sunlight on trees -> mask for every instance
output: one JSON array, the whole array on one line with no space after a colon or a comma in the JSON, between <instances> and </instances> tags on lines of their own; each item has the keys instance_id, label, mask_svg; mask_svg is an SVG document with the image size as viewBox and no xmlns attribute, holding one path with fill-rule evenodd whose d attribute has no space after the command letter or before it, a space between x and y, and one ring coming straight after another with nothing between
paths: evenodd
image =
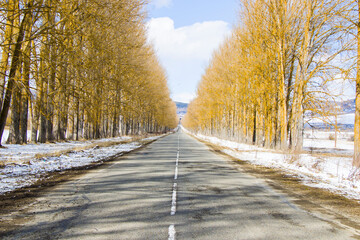
<instances>
[{"instance_id":1,"label":"sunlight on trees","mask_svg":"<svg viewBox=\"0 0 360 240\"><path fill-rule=\"evenodd\" d=\"M0 65L0 140L3 134L6 124L10 124L10 133L7 143L27 143L27 129L31 128L31 142L58 141L68 139L88 139L106 137L113 137L123 134L141 134L153 132L165 132L177 126L176 106L170 98L165 71L159 63L153 50L146 42L144 0L122 0L118 1L108 0L99 1L91 0L7 0L0 3L1 60Z\"/></svg>"},{"instance_id":2,"label":"sunlight on trees","mask_svg":"<svg viewBox=\"0 0 360 240\"><path fill-rule=\"evenodd\" d=\"M329 90L334 81L338 81L340 76L345 76L349 66L342 63L346 52L354 52L354 47L353 35L359 25L358 18L358 1L302 0L242 0L239 24L233 30L232 34L214 54L211 62L202 78L197 91L197 98L190 103L187 113L182 121L183 125L191 131L266 147L285 150L290 149L294 152L301 152L303 144L304 118L306 113L326 114L336 100L336 94ZM354 62L354 58L347 61Z\"/></svg>"}]
</instances>

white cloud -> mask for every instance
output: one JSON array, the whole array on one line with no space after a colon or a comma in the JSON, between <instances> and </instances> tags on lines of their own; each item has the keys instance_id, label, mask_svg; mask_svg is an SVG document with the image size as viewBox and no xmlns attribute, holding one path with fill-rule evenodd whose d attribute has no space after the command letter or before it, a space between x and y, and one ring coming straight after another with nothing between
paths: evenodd
<instances>
[{"instance_id":1,"label":"white cloud","mask_svg":"<svg viewBox=\"0 0 360 240\"><path fill-rule=\"evenodd\" d=\"M167 17L161 18L154 18L149 21L147 25L148 31L148 38L155 48L162 64L167 71L169 78L169 85L172 93L173 99L178 101L182 100L187 102L191 100L195 94L197 85L200 80L205 68L208 64L214 50L218 48L220 44L231 31L229 24L223 21L211 21L196 23L192 25L175 28L173 19Z\"/></svg>"},{"instance_id":2,"label":"white cloud","mask_svg":"<svg viewBox=\"0 0 360 240\"><path fill-rule=\"evenodd\" d=\"M155 6L155 8L159 8L168 7L171 5L172 1L173 0L152 0L151 3L151 4Z\"/></svg>"},{"instance_id":3,"label":"white cloud","mask_svg":"<svg viewBox=\"0 0 360 240\"><path fill-rule=\"evenodd\" d=\"M161 57L180 58L196 58L208 61L214 49L218 47L223 40L225 35L230 33L229 24L223 21L209 21L200 23L196 23L192 25L179 28L174 28L174 21L170 18L165 17L161 18L153 18L148 23L148 37L154 44Z\"/></svg>"}]
</instances>

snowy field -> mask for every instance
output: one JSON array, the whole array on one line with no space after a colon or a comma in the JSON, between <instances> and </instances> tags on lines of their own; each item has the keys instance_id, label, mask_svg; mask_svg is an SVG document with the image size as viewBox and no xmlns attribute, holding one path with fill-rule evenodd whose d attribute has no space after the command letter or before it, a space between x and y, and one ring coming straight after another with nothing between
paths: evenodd
<instances>
[{"instance_id":1,"label":"snowy field","mask_svg":"<svg viewBox=\"0 0 360 240\"><path fill-rule=\"evenodd\" d=\"M286 170L302 180L306 185L314 187L327 189L331 191L345 196L349 198L360 200L360 181L359 176L360 172L352 167L353 142L347 140L352 133L342 133L337 142L337 148L334 147L334 140L329 140L329 136L333 132L319 131L314 131L311 136L309 132L305 133L307 137L304 142L304 152L297 155L263 148L251 145L243 144L224 140L199 134L195 134L196 137L206 141L225 148L223 152L238 159L249 162L253 164L258 165ZM183 130L189 133L186 129Z\"/></svg>"},{"instance_id":2,"label":"snowy field","mask_svg":"<svg viewBox=\"0 0 360 240\"><path fill-rule=\"evenodd\" d=\"M76 167L80 167L92 164L92 163L105 161L110 158L135 149L141 147L143 143L154 140L162 136L154 136L136 141L130 137L125 137L111 138L88 141L73 141L61 143L41 144L34 144L20 145L12 144L10 145L4 144L5 148L0 149L1 162L0 173L0 195L12 191L19 188L32 185L38 180L50 172L60 171Z\"/></svg>"},{"instance_id":3,"label":"snowy field","mask_svg":"<svg viewBox=\"0 0 360 240\"><path fill-rule=\"evenodd\" d=\"M332 131L310 130L306 130L304 134L304 141L303 146L304 150L313 153L324 153L342 155L346 155L352 157L354 148L353 135L354 135L352 131L345 131L337 133L337 137L336 146L335 145L335 133L332 129Z\"/></svg>"}]
</instances>

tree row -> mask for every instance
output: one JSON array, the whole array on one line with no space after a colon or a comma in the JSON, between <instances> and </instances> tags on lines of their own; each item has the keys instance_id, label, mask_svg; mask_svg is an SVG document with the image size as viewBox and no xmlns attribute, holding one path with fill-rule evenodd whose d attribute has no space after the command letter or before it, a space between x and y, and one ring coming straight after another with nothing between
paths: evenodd
<instances>
[{"instance_id":1,"label":"tree row","mask_svg":"<svg viewBox=\"0 0 360 240\"><path fill-rule=\"evenodd\" d=\"M26 143L29 138L27 129L31 129L31 142L41 142L70 139L113 137L123 134L141 134L149 132L163 132L173 128L177 125L176 107L170 98L166 75L153 50L146 42L144 2L140 0L105 0L101 1L91 0L7 0L0 3L1 58L0 67L0 141L6 126L10 126L8 143Z\"/></svg>"},{"instance_id":2,"label":"tree row","mask_svg":"<svg viewBox=\"0 0 360 240\"><path fill-rule=\"evenodd\" d=\"M189 109L182 123L192 131L271 148L298 151L302 151L305 116L311 114L315 116L327 115L334 112L337 99L342 93L338 88L340 82L346 80L359 80L357 56L357 48L359 21L358 1L308 0L242 0L240 19L238 26L234 28L232 34L215 53L198 87L197 98L189 105ZM359 136L355 136L355 146L359 144Z\"/></svg>"}]
</instances>

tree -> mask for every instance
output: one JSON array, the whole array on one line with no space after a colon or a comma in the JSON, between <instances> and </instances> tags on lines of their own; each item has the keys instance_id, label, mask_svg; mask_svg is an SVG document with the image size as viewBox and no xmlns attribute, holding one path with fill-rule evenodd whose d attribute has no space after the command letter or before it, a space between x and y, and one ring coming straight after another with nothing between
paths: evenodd
<instances>
[{"instance_id":1,"label":"tree","mask_svg":"<svg viewBox=\"0 0 360 240\"><path fill-rule=\"evenodd\" d=\"M7 86L4 97L3 104L0 115L0 141L4 131L8 113L10 106L12 96L14 89L14 85L16 84L15 80L16 74L21 63L20 55L26 28L27 28L26 23L28 23L27 17L29 17L33 2L34 1L30 0L26 5L26 9L25 9L23 18L20 23L18 32L13 53L11 62L10 67ZM0 144L1 147L1 141Z\"/></svg>"},{"instance_id":2,"label":"tree","mask_svg":"<svg viewBox=\"0 0 360 240\"><path fill-rule=\"evenodd\" d=\"M343 1L317 0L309 0L305 1L295 0L243 0L241 9L239 25L234 28L232 36L215 52L198 88L198 97L189 105L189 110L183 120L184 125L192 130L219 137L262 146L286 150L301 151L304 125L304 111L315 111L322 115L321 107L333 96L327 89L328 84L334 79L337 73L333 67L333 61L341 51L332 45L339 36L339 29L334 27L337 20L337 15L343 8Z\"/></svg>"},{"instance_id":3,"label":"tree","mask_svg":"<svg viewBox=\"0 0 360 240\"><path fill-rule=\"evenodd\" d=\"M8 0L1 13L7 24L3 26L4 32L3 38L1 72L4 79L1 86L6 86L6 92L0 117L1 135L5 127L8 111L11 106L10 142L14 143L27 142L27 121L31 115L31 138L33 142L44 142L56 140L109 137L126 133L133 134L144 134L148 132L163 132L175 127L177 123L176 111L167 87L166 74L157 60L155 53L146 41L144 2L140 0L98 1L61 0L57 1L43 0L30 0L20 1ZM127 131L122 131L125 125Z\"/></svg>"},{"instance_id":4,"label":"tree","mask_svg":"<svg viewBox=\"0 0 360 240\"><path fill-rule=\"evenodd\" d=\"M357 14L358 12L357 20L356 25L355 23L357 33L356 37L357 43L357 51L356 70L356 93L355 106L356 104L355 113L354 134L354 156L353 165L358 168L360 167L360 1L358 0L354 2L357 3Z\"/></svg>"}]
</instances>

